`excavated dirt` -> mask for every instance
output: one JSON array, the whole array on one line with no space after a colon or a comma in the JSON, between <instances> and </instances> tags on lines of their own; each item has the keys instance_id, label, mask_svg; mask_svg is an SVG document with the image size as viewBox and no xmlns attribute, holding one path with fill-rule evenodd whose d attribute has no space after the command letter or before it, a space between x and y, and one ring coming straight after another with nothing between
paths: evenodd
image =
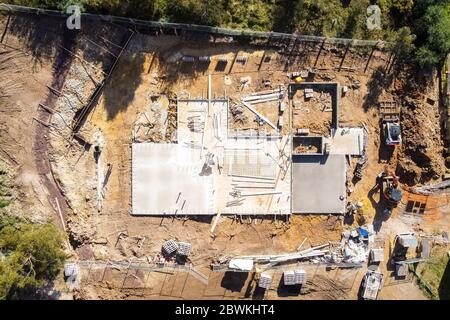
<instances>
[{"instance_id":1,"label":"excavated dirt","mask_svg":"<svg viewBox=\"0 0 450 320\"><path fill-rule=\"evenodd\" d=\"M398 71L395 79L389 77L386 81L389 85L384 84L386 91L390 93L394 99L400 103L401 107L401 120L403 144L397 155L398 160L396 170L399 175L401 182L410 186L418 184L424 184L434 180L439 180L446 171L443 159L444 154L443 127L444 120L443 116L444 112L439 103L439 98L438 79L435 73L431 74L423 73L407 67ZM415 81L411 81L410 75L412 73L416 74Z\"/></svg>"},{"instance_id":2,"label":"excavated dirt","mask_svg":"<svg viewBox=\"0 0 450 320\"><path fill-rule=\"evenodd\" d=\"M402 111L402 117L403 135L404 141L397 168L399 175L404 183L411 185L428 183L431 180L438 180L445 172L445 168L443 158L443 142L441 138L441 133L440 120L438 109L429 105L425 100L414 100L408 97L405 101L404 107Z\"/></svg>"}]
</instances>

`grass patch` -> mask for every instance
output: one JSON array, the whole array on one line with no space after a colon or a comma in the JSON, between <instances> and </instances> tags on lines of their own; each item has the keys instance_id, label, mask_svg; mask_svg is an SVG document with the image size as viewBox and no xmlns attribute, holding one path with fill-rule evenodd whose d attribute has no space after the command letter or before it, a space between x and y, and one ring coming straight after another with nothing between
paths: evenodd
<instances>
[{"instance_id":1,"label":"grass patch","mask_svg":"<svg viewBox=\"0 0 450 320\"><path fill-rule=\"evenodd\" d=\"M418 280L418 284L426 296L434 300L447 300L450 296L450 282L449 284L450 273L449 258L446 252L449 250L450 246L446 246L436 245L433 249L430 257L428 261L419 264L416 271Z\"/></svg>"}]
</instances>

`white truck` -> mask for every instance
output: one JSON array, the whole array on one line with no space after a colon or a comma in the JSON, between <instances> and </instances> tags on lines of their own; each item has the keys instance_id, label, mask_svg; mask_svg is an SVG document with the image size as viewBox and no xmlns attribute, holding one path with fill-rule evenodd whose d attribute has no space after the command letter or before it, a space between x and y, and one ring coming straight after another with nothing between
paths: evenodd
<instances>
[{"instance_id":1,"label":"white truck","mask_svg":"<svg viewBox=\"0 0 450 320\"><path fill-rule=\"evenodd\" d=\"M368 271L364 277L362 283L362 290L361 297L365 300L376 300L379 292L381 290L383 283L383 274L379 272L371 270L368 270Z\"/></svg>"},{"instance_id":2,"label":"white truck","mask_svg":"<svg viewBox=\"0 0 450 320\"><path fill-rule=\"evenodd\" d=\"M382 135L387 146L396 146L402 143L401 131L400 122L400 113L401 107L394 101L381 101L379 107L380 113L380 117L382 124Z\"/></svg>"}]
</instances>

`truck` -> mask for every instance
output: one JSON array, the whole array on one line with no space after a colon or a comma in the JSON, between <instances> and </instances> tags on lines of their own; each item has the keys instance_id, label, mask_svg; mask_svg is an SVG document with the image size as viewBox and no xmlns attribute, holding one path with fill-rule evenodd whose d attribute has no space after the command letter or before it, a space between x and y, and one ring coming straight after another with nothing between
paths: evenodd
<instances>
[{"instance_id":1,"label":"truck","mask_svg":"<svg viewBox=\"0 0 450 320\"><path fill-rule=\"evenodd\" d=\"M402 142L400 121L400 108L396 101L384 101L379 104L380 117L382 129L382 138L387 146L399 146Z\"/></svg>"},{"instance_id":2,"label":"truck","mask_svg":"<svg viewBox=\"0 0 450 320\"><path fill-rule=\"evenodd\" d=\"M376 300L378 296L378 294L382 287L383 283L383 274L377 271L372 270L368 270L362 281L362 285L361 298L365 300Z\"/></svg>"},{"instance_id":3,"label":"truck","mask_svg":"<svg viewBox=\"0 0 450 320\"><path fill-rule=\"evenodd\" d=\"M391 121L385 121L383 125L383 132L385 140L385 144L388 146L395 146L400 145L402 141L401 136L401 132L400 125L398 121L393 122Z\"/></svg>"}]
</instances>

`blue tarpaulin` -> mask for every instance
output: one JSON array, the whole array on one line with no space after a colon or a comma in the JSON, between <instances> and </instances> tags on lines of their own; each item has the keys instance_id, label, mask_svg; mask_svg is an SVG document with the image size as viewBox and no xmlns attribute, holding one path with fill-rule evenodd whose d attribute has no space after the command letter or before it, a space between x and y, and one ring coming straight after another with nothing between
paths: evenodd
<instances>
[{"instance_id":1,"label":"blue tarpaulin","mask_svg":"<svg viewBox=\"0 0 450 320\"><path fill-rule=\"evenodd\" d=\"M361 237L366 238L368 237L369 233L367 230L360 227L357 230Z\"/></svg>"}]
</instances>

